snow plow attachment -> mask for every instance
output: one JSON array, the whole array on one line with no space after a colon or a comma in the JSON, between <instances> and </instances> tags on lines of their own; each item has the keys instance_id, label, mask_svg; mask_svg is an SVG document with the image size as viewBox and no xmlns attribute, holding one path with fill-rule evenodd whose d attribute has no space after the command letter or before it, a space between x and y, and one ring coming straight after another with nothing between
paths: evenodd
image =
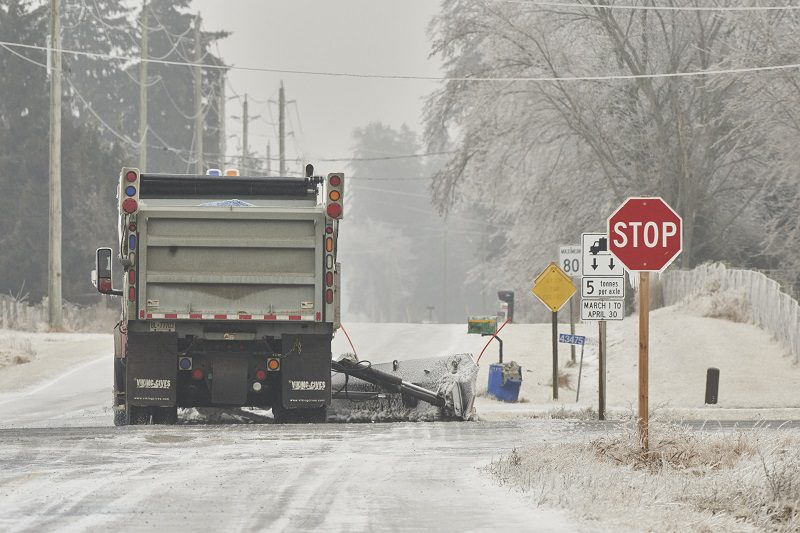
<instances>
[{"instance_id":1,"label":"snow plow attachment","mask_svg":"<svg viewBox=\"0 0 800 533\"><path fill-rule=\"evenodd\" d=\"M474 414L474 402L478 367L468 353L441 357L373 364L368 361L359 361L353 354L346 354L332 362L332 379L333 401L329 414L335 419L353 421L439 420L450 419L470 420Z\"/></svg>"}]
</instances>

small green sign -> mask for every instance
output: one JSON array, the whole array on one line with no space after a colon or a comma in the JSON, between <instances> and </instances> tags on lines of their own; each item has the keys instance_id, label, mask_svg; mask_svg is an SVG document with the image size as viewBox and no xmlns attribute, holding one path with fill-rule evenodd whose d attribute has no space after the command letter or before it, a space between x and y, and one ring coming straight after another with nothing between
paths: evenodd
<instances>
[{"instance_id":1,"label":"small green sign","mask_svg":"<svg viewBox=\"0 0 800 533\"><path fill-rule=\"evenodd\" d=\"M480 316L476 317L468 317L468 334L473 334L490 335L495 333L497 329L497 318L494 316Z\"/></svg>"}]
</instances>

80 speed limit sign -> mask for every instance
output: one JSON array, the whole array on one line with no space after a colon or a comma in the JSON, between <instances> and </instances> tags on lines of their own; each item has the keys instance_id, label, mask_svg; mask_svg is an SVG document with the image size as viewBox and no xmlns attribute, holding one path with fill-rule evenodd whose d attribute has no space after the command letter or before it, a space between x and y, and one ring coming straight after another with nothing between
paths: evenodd
<instances>
[{"instance_id":1,"label":"80 speed limit sign","mask_svg":"<svg viewBox=\"0 0 800 533\"><path fill-rule=\"evenodd\" d=\"M582 250L580 245L561 245L559 248L559 267L568 275L572 277L576 277L581 275L582 267L581 263L582 257Z\"/></svg>"}]
</instances>

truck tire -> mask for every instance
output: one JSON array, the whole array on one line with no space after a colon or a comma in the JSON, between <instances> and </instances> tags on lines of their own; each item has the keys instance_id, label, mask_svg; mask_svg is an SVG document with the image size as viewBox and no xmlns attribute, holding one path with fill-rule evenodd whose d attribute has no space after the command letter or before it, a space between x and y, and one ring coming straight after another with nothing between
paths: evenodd
<instances>
[{"instance_id":1,"label":"truck tire","mask_svg":"<svg viewBox=\"0 0 800 533\"><path fill-rule=\"evenodd\" d=\"M327 418L327 408L324 406L316 408L286 409L280 403L272 406L273 415L275 423L284 424L324 423Z\"/></svg>"},{"instance_id":2,"label":"truck tire","mask_svg":"<svg viewBox=\"0 0 800 533\"><path fill-rule=\"evenodd\" d=\"M119 410L116 405L113 407L114 411L114 425L118 427L128 425L127 418L127 414L125 410Z\"/></svg>"},{"instance_id":3,"label":"truck tire","mask_svg":"<svg viewBox=\"0 0 800 533\"><path fill-rule=\"evenodd\" d=\"M145 425L150 424L151 413L150 412L150 408L146 407L128 405L126 411L126 418L128 425Z\"/></svg>"}]
</instances>

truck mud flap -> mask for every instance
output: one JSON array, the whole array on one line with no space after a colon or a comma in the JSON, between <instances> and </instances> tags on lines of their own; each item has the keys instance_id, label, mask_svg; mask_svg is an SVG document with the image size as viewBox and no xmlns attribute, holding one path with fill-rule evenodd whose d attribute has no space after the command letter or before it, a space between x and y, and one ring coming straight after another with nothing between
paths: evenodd
<instances>
[{"instance_id":1,"label":"truck mud flap","mask_svg":"<svg viewBox=\"0 0 800 533\"><path fill-rule=\"evenodd\" d=\"M244 357L228 354L216 354L213 358L213 379L211 383L211 395L212 403L216 405L242 405L246 402L248 389L247 385L248 367L248 360Z\"/></svg>"},{"instance_id":2,"label":"truck mud flap","mask_svg":"<svg viewBox=\"0 0 800 533\"><path fill-rule=\"evenodd\" d=\"M320 407L329 405L331 397L331 337L327 335L283 335L282 340L283 357L281 365L282 379L282 404L287 409Z\"/></svg>"},{"instance_id":3,"label":"truck mud flap","mask_svg":"<svg viewBox=\"0 0 800 533\"><path fill-rule=\"evenodd\" d=\"M145 333L129 332L127 340L126 369L126 404L141 406L172 406L176 404L177 346L177 337L175 333Z\"/></svg>"}]
</instances>

